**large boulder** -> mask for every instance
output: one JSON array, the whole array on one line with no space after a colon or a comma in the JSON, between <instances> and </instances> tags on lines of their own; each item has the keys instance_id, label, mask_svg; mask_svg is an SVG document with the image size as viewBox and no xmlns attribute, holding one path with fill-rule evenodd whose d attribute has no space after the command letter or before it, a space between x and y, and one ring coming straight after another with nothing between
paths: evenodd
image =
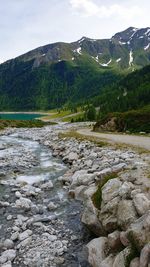
<instances>
[{"instance_id":1,"label":"large boulder","mask_svg":"<svg viewBox=\"0 0 150 267\"><path fill-rule=\"evenodd\" d=\"M114 267L126 267L127 258L130 256L131 252L131 248L129 247L126 248L117 255L114 261L113 266Z\"/></svg>"},{"instance_id":2,"label":"large boulder","mask_svg":"<svg viewBox=\"0 0 150 267\"><path fill-rule=\"evenodd\" d=\"M118 196L119 195L119 191L122 184L122 182L117 178L116 178L109 180L102 188L102 198L104 203L108 203L110 201L114 198Z\"/></svg>"},{"instance_id":3,"label":"large boulder","mask_svg":"<svg viewBox=\"0 0 150 267\"><path fill-rule=\"evenodd\" d=\"M145 214L150 208L150 202L148 198L142 193L138 193L140 194L136 194L133 199L134 204L138 214L141 216Z\"/></svg>"},{"instance_id":4,"label":"large boulder","mask_svg":"<svg viewBox=\"0 0 150 267\"><path fill-rule=\"evenodd\" d=\"M98 218L98 210L95 208L91 199L90 199L86 201L86 206L82 215L81 221L88 227L88 229L96 235L99 236L104 234L105 233L101 223Z\"/></svg>"},{"instance_id":5,"label":"large boulder","mask_svg":"<svg viewBox=\"0 0 150 267\"><path fill-rule=\"evenodd\" d=\"M126 230L132 222L134 222L137 218L137 214L134 206L132 201L130 200L121 200L118 205L117 219L118 225L122 230Z\"/></svg>"},{"instance_id":6,"label":"large boulder","mask_svg":"<svg viewBox=\"0 0 150 267\"><path fill-rule=\"evenodd\" d=\"M76 171L71 178L71 188L72 188L82 185L90 185L94 180L96 175L95 174L91 174L89 173L85 170L78 170L80 171Z\"/></svg>"},{"instance_id":7,"label":"large boulder","mask_svg":"<svg viewBox=\"0 0 150 267\"><path fill-rule=\"evenodd\" d=\"M145 246L141 251L140 258L140 267L147 267L148 265L149 263L150 265L150 242L146 245Z\"/></svg>"},{"instance_id":8,"label":"large boulder","mask_svg":"<svg viewBox=\"0 0 150 267\"><path fill-rule=\"evenodd\" d=\"M92 241L87 244L88 252L88 260L90 264L94 267L99 267L101 266L101 262L107 257L108 249L109 251L108 245L108 241L106 237L101 237L99 238L93 239Z\"/></svg>"},{"instance_id":9,"label":"large boulder","mask_svg":"<svg viewBox=\"0 0 150 267\"><path fill-rule=\"evenodd\" d=\"M106 204L102 201L101 206L101 210L99 215L99 219L100 219L105 230L110 233L114 231L118 228L117 220L117 216L118 204L120 200L120 198L118 197L116 197L110 201Z\"/></svg>"},{"instance_id":10,"label":"large boulder","mask_svg":"<svg viewBox=\"0 0 150 267\"><path fill-rule=\"evenodd\" d=\"M145 245L147 245L150 240L150 211L147 212L147 213L138 219L133 223L131 224L129 228L126 232L127 236L131 243L135 244L140 251Z\"/></svg>"}]
</instances>

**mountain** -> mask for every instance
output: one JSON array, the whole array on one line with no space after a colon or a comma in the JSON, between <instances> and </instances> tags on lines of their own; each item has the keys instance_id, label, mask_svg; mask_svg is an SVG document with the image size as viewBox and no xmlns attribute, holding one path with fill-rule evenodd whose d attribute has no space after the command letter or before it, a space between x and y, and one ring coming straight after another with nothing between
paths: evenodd
<instances>
[{"instance_id":1,"label":"mountain","mask_svg":"<svg viewBox=\"0 0 150 267\"><path fill-rule=\"evenodd\" d=\"M100 94L104 89L115 83L128 73L150 64L150 28L140 29L131 27L126 30L116 34L110 39L96 40L84 37L78 41L71 43L64 43L60 42L40 47L16 58L8 61L0 65L0 110L35 110L41 109L45 110L56 107L60 107L65 104L70 102L77 103L83 103Z\"/></svg>"}]
</instances>

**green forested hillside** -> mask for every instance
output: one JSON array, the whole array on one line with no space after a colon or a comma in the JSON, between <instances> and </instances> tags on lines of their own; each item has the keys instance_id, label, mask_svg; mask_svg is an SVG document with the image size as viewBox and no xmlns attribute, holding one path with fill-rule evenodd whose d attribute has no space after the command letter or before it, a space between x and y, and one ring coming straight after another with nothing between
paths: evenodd
<instances>
[{"instance_id":1,"label":"green forested hillside","mask_svg":"<svg viewBox=\"0 0 150 267\"><path fill-rule=\"evenodd\" d=\"M23 62L17 59L11 64L7 63L0 65L0 110L48 110L48 109L61 107L65 104L70 102L74 103L83 103L98 95L103 88L110 85L120 79L120 74L111 70L102 70L98 68L96 63L84 58L75 64L71 62L63 61L57 63L41 65L39 68L32 68L32 61Z\"/></svg>"},{"instance_id":2,"label":"green forested hillside","mask_svg":"<svg viewBox=\"0 0 150 267\"><path fill-rule=\"evenodd\" d=\"M119 81L112 85L104 88L100 95L94 98L93 102L95 106L100 106L100 112L99 116L102 116L109 112L113 112L120 111L122 112L127 111L133 109L137 109L141 108L146 105L150 104L150 66L147 66L142 69L131 73Z\"/></svg>"}]
</instances>

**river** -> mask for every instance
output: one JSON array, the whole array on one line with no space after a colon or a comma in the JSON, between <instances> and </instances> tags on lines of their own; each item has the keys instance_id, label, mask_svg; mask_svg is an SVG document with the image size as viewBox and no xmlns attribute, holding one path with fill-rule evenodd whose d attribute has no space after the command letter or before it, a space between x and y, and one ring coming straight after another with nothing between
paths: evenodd
<instances>
[{"instance_id":1,"label":"river","mask_svg":"<svg viewBox=\"0 0 150 267\"><path fill-rule=\"evenodd\" d=\"M31 231L25 242L21 244L22 239L19 237L13 241L13 248L16 252L16 257L12 264L13 267L19 267L30 266L28 267L66 266L70 267L89 266L83 251L84 244L89 240L88 232L80 222L80 216L82 209L81 203L68 197L68 190L60 183L58 178L66 172L69 168L59 159L53 157L49 148L41 144L37 141L30 140L19 136L17 131L9 135L0 136L0 175L1 179L0 192L0 199L1 203L7 202L10 205L1 205L0 218L1 229L0 233L1 243L6 239L10 239L14 233L20 234L26 231ZM22 198L28 199L31 203L30 207L25 209L23 206L18 207L17 203Z\"/></svg>"}]
</instances>

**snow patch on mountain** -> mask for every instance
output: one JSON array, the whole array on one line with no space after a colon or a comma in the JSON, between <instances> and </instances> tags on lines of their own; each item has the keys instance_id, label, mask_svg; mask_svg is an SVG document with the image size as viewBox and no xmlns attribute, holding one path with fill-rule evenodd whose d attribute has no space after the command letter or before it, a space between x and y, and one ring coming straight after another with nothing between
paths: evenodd
<instances>
[{"instance_id":1,"label":"snow patch on mountain","mask_svg":"<svg viewBox=\"0 0 150 267\"><path fill-rule=\"evenodd\" d=\"M80 55L82 55L82 51L81 53L82 50L81 47L78 48L72 51L79 54Z\"/></svg>"},{"instance_id":2,"label":"snow patch on mountain","mask_svg":"<svg viewBox=\"0 0 150 267\"><path fill-rule=\"evenodd\" d=\"M100 63L101 66L107 67L112 61L112 59L111 59L106 63Z\"/></svg>"},{"instance_id":3,"label":"snow patch on mountain","mask_svg":"<svg viewBox=\"0 0 150 267\"><path fill-rule=\"evenodd\" d=\"M144 49L145 51L149 49L150 45L150 42L148 45L144 47Z\"/></svg>"},{"instance_id":4,"label":"snow patch on mountain","mask_svg":"<svg viewBox=\"0 0 150 267\"><path fill-rule=\"evenodd\" d=\"M121 58L118 58L116 61L117 63L121 61Z\"/></svg>"},{"instance_id":5,"label":"snow patch on mountain","mask_svg":"<svg viewBox=\"0 0 150 267\"><path fill-rule=\"evenodd\" d=\"M132 49L129 54L129 67L131 67L133 63L133 54Z\"/></svg>"}]
</instances>

